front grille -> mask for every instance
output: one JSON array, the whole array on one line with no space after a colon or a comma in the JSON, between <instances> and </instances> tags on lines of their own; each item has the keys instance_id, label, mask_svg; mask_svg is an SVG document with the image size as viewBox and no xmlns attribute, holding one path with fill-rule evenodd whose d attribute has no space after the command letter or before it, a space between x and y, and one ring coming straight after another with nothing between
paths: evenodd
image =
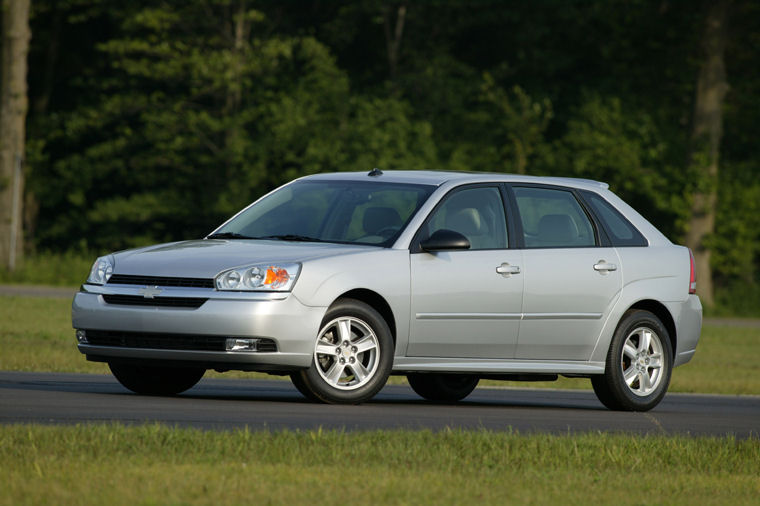
<instances>
[{"instance_id":1,"label":"front grille","mask_svg":"<svg viewBox=\"0 0 760 506\"><path fill-rule=\"evenodd\" d=\"M152 349L203 351L225 351L226 336L193 335L114 331L102 330L86 330L86 337L89 344L96 346L107 346ZM272 339L258 338L258 352L276 352L277 348L275 343Z\"/></svg>"},{"instance_id":2,"label":"front grille","mask_svg":"<svg viewBox=\"0 0 760 506\"><path fill-rule=\"evenodd\" d=\"M103 297L106 303L111 304L138 306L163 307L186 308L197 309L207 301L207 298L171 297L160 297L148 298L141 296L109 294L104 294Z\"/></svg>"},{"instance_id":3,"label":"front grille","mask_svg":"<svg viewBox=\"0 0 760 506\"><path fill-rule=\"evenodd\" d=\"M114 274L108 279L108 284L121 284L151 286L182 287L201 288L214 288L214 280L207 278L162 277L158 276L144 276L134 275Z\"/></svg>"}]
</instances>

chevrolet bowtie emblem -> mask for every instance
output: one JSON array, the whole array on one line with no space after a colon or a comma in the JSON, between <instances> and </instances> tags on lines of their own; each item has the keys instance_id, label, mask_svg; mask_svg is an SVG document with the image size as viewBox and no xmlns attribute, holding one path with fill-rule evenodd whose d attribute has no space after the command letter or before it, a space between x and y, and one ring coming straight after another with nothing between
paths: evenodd
<instances>
[{"instance_id":1,"label":"chevrolet bowtie emblem","mask_svg":"<svg viewBox=\"0 0 760 506\"><path fill-rule=\"evenodd\" d=\"M160 294L163 290L156 286L146 286L138 290L138 294L143 295L147 299L152 299L156 296Z\"/></svg>"}]
</instances>

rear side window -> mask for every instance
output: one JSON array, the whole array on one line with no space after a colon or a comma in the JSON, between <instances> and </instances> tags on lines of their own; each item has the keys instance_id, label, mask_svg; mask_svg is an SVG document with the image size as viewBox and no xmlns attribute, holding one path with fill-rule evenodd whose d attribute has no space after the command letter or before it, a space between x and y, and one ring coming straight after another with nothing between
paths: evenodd
<instances>
[{"instance_id":1,"label":"rear side window","mask_svg":"<svg viewBox=\"0 0 760 506\"><path fill-rule=\"evenodd\" d=\"M572 192L559 189L528 187L512 187L519 212L524 236L524 244L526 248L590 247L596 246L594 229L590 220Z\"/></svg>"},{"instance_id":2,"label":"rear side window","mask_svg":"<svg viewBox=\"0 0 760 506\"><path fill-rule=\"evenodd\" d=\"M583 194L584 198L591 207L594 213L601 222L607 233L613 246L649 246L645 237L616 209L603 198L596 193L584 191Z\"/></svg>"}]
</instances>

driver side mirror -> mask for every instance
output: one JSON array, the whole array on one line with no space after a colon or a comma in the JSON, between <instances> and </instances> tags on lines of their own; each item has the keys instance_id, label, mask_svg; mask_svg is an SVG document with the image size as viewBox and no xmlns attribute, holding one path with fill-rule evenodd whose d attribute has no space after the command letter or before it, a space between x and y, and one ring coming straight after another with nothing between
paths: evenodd
<instances>
[{"instance_id":1,"label":"driver side mirror","mask_svg":"<svg viewBox=\"0 0 760 506\"><path fill-rule=\"evenodd\" d=\"M420 242L420 246L423 251L432 252L450 250L465 250L470 249L471 245L469 240L462 234L449 229L439 229L426 239Z\"/></svg>"}]
</instances>

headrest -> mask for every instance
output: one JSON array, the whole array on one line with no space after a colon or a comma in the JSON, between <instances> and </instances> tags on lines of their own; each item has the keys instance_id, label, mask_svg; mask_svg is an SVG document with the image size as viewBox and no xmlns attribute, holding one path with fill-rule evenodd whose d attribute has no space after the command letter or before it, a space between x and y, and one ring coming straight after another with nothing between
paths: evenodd
<instances>
[{"instance_id":1,"label":"headrest","mask_svg":"<svg viewBox=\"0 0 760 506\"><path fill-rule=\"evenodd\" d=\"M455 212L446 218L446 228L466 235L471 234L477 234L481 231L482 222L480 214L478 210L472 207L468 207Z\"/></svg>"},{"instance_id":2,"label":"headrest","mask_svg":"<svg viewBox=\"0 0 760 506\"><path fill-rule=\"evenodd\" d=\"M538 237L541 242L547 244L566 244L571 243L577 239L579 235L577 227L575 223L570 216L562 214L549 214L544 216L539 220L538 231Z\"/></svg>"}]
</instances>

